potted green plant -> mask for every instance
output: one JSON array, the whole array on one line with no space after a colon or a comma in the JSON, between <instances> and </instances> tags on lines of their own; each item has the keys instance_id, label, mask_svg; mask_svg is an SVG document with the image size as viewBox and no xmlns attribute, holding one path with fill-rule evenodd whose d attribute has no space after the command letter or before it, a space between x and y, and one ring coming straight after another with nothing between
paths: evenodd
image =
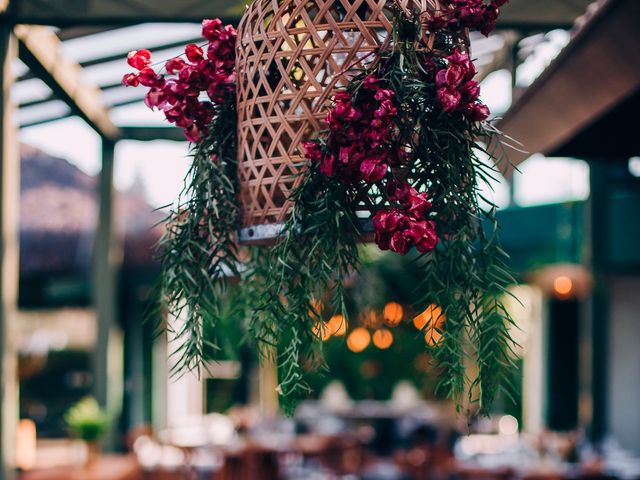
<instances>
[{"instance_id":1,"label":"potted green plant","mask_svg":"<svg viewBox=\"0 0 640 480\"><path fill-rule=\"evenodd\" d=\"M81 439L87 445L87 458L85 466L89 467L96 462L100 455L100 441L107 431L110 423L109 416L100 406L95 398L91 397L85 397L70 407L66 413L64 418L68 428L75 437Z\"/></svg>"}]
</instances>

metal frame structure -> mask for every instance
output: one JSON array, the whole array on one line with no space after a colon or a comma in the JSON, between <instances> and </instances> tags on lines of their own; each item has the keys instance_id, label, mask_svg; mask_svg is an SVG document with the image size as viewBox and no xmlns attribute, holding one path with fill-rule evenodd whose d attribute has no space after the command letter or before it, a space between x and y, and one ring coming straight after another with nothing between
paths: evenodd
<instances>
[{"instance_id":1,"label":"metal frame structure","mask_svg":"<svg viewBox=\"0 0 640 480\"><path fill-rule=\"evenodd\" d=\"M96 393L103 404L108 398L106 369L116 313L116 274L118 270L119 246L113 231L113 177L116 143L121 140L183 140L180 130L163 127L137 127L115 124L113 114L117 109L141 101L143 93L120 95L124 88L112 80L99 84L87 80L87 73L94 68L106 68L124 58L128 50L147 46L143 44L128 45L126 49L83 60L73 60L65 50L66 42L89 41L99 35L117 36L133 26L150 22L182 23L217 17L229 22L236 22L242 13L245 1L235 0L0 0L0 51L3 67L0 89L2 112L1 120L0 211L0 354L2 365L0 372L0 411L3 419L0 428L1 480L14 479L13 446L17 413L17 394L14 345L11 335L12 313L16 308L18 241L18 213L19 160L17 150L17 135L11 115L37 110L46 112L35 119L19 121L20 127L25 128L74 116L81 118L102 137L102 168L99 185L100 207L94 269L95 302L98 314L98 346L96 350ZM576 18L584 12L590 0L511 0L499 25L506 37L474 38L474 50L485 75L496 68L507 68L512 61L519 37L558 28L570 29ZM24 99L16 108L11 104L10 91L12 84L10 69L18 57L25 67L16 80L16 89L28 82L44 82L45 94ZM154 51L166 52L197 39L185 37L154 44ZM61 101L66 108L47 115L46 108Z\"/></svg>"}]
</instances>

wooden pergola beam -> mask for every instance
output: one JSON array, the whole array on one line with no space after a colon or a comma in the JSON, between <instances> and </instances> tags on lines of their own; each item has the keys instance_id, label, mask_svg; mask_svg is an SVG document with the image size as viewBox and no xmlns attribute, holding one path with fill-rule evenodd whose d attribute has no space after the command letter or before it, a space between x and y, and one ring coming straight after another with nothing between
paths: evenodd
<instances>
[{"instance_id":1,"label":"wooden pergola beam","mask_svg":"<svg viewBox=\"0 0 640 480\"><path fill-rule=\"evenodd\" d=\"M87 26L123 26L149 22L166 22L177 23L190 22L199 23L204 18L218 17L230 21L238 21L244 9L245 0L119 0L115 2L79 0L22 0L14 5L11 15L15 23L23 23L64 27Z\"/></svg>"},{"instance_id":2,"label":"wooden pergola beam","mask_svg":"<svg viewBox=\"0 0 640 480\"><path fill-rule=\"evenodd\" d=\"M586 128L632 95L640 86L640 62L635 61L634 52L640 51L640 30L636 27L640 21L640 2L636 0L609 0L582 28L554 61L512 106L497 125L505 134L521 143L523 152L514 150L508 151L511 162L517 165L534 153L551 154L559 149ZM507 176L512 173L510 169L504 172Z\"/></svg>"},{"instance_id":3,"label":"wooden pergola beam","mask_svg":"<svg viewBox=\"0 0 640 480\"><path fill-rule=\"evenodd\" d=\"M64 57L60 52L60 42L54 32L44 27L23 25L17 25L14 30L15 34L19 41L19 55L22 61L62 100L71 108L73 112L82 118L104 138L114 141L120 137L120 132L118 128L111 120L107 109L101 101L101 93L99 88L87 82L82 76L82 69L80 65Z\"/></svg>"},{"instance_id":4,"label":"wooden pergola beam","mask_svg":"<svg viewBox=\"0 0 640 480\"><path fill-rule=\"evenodd\" d=\"M229 22L237 22L249 0L154 0L120 0L116 2L77 0L22 0L14 5L12 16L16 23L51 25L62 27L115 25L121 26L147 22L199 22L204 18L218 17ZM539 30L571 27L575 18L583 13L592 0L512 0L503 9L499 27L508 29Z\"/></svg>"}]
</instances>

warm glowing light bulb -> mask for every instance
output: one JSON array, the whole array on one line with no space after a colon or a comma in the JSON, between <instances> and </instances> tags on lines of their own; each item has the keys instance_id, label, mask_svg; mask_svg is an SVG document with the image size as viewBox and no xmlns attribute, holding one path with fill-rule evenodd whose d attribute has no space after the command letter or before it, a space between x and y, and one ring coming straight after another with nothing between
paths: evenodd
<instances>
[{"instance_id":1,"label":"warm glowing light bulb","mask_svg":"<svg viewBox=\"0 0 640 480\"><path fill-rule=\"evenodd\" d=\"M368 330L362 327L358 327L351 332L347 338L347 346L352 352L357 353L364 351L368 347L371 340L371 336Z\"/></svg>"},{"instance_id":2,"label":"warm glowing light bulb","mask_svg":"<svg viewBox=\"0 0 640 480\"><path fill-rule=\"evenodd\" d=\"M389 302L384 306L383 313L384 318L387 323L393 326L398 325L402 319L403 315L403 307L399 303L393 302Z\"/></svg>"},{"instance_id":3,"label":"warm glowing light bulb","mask_svg":"<svg viewBox=\"0 0 640 480\"><path fill-rule=\"evenodd\" d=\"M323 322L317 322L313 328L313 332L315 336L323 341L327 341L332 335L332 333L328 325L324 325Z\"/></svg>"},{"instance_id":4,"label":"warm glowing light bulb","mask_svg":"<svg viewBox=\"0 0 640 480\"><path fill-rule=\"evenodd\" d=\"M374 332L372 339L373 339L373 344L378 348L382 350L388 349L392 345L394 340L393 335L391 331L387 329L381 329Z\"/></svg>"},{"instance_id":5,"label":"warm glowing light bulb","mask_svg":"<svg viewBox=\"0 0 640 480\"><path fill-rule=\"evenodd\" d=\"M342 336L346 333L347 323L345 318L341 315L335 315L330 318L328 322L327 327L331 334L335 336Z\"/></svg>"},{"instance_id":6,"label":"warm glowing light bulb","mask_svg":"<svg viewBox=\"0 0 640 480\"><path fill-rule=\"evenodd\" d=\"M442 337L442 334L434 328L429 328L426 330L425 337L425 343L431 347L438 347L439 344Z\"/></svg>"},{"instance_id":7,"label":"warm glowing light bulb","mask_svg":"<svg viewBox=\"0 0 640 480\"><path fill-rule=\"evenodd\" d=\"M573 284L572 280L568 277L564 276L558 276L554 281L554 290L557 295L563 297L570 295L573 289Z\"/></svg>"},{"instance_id":8,"label":"warm glowing light bulb","mask_svg":"<svg viewBox=\"0 0 640 480\"><path fill-rule=\"evenodd\" d=\"M413 323L415 327L419 330L423 330L427 327L432 328L440 328L443 324L445 318L441 308L437 305L433 304L426 308L421 314L414 318Z\"/></svg>"}]
</instances>

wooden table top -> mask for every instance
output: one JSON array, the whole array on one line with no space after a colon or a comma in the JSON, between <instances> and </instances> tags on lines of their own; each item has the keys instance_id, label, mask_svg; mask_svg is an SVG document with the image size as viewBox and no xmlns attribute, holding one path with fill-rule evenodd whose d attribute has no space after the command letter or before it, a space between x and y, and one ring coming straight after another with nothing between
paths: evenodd
<instances>
[{"instance_id":1,"label":"wooden table top","mask_svg":"<svg viewBox=\"0 0 640 480\"><path fill-rule=\"evenodd\" d=\"M88 468L77 466L58 467L47 469L35 470L21 473L20 480L140 480L142 477L140 468L134 456L128 455L104 455Z\"/></svg>"}]
</instances>

